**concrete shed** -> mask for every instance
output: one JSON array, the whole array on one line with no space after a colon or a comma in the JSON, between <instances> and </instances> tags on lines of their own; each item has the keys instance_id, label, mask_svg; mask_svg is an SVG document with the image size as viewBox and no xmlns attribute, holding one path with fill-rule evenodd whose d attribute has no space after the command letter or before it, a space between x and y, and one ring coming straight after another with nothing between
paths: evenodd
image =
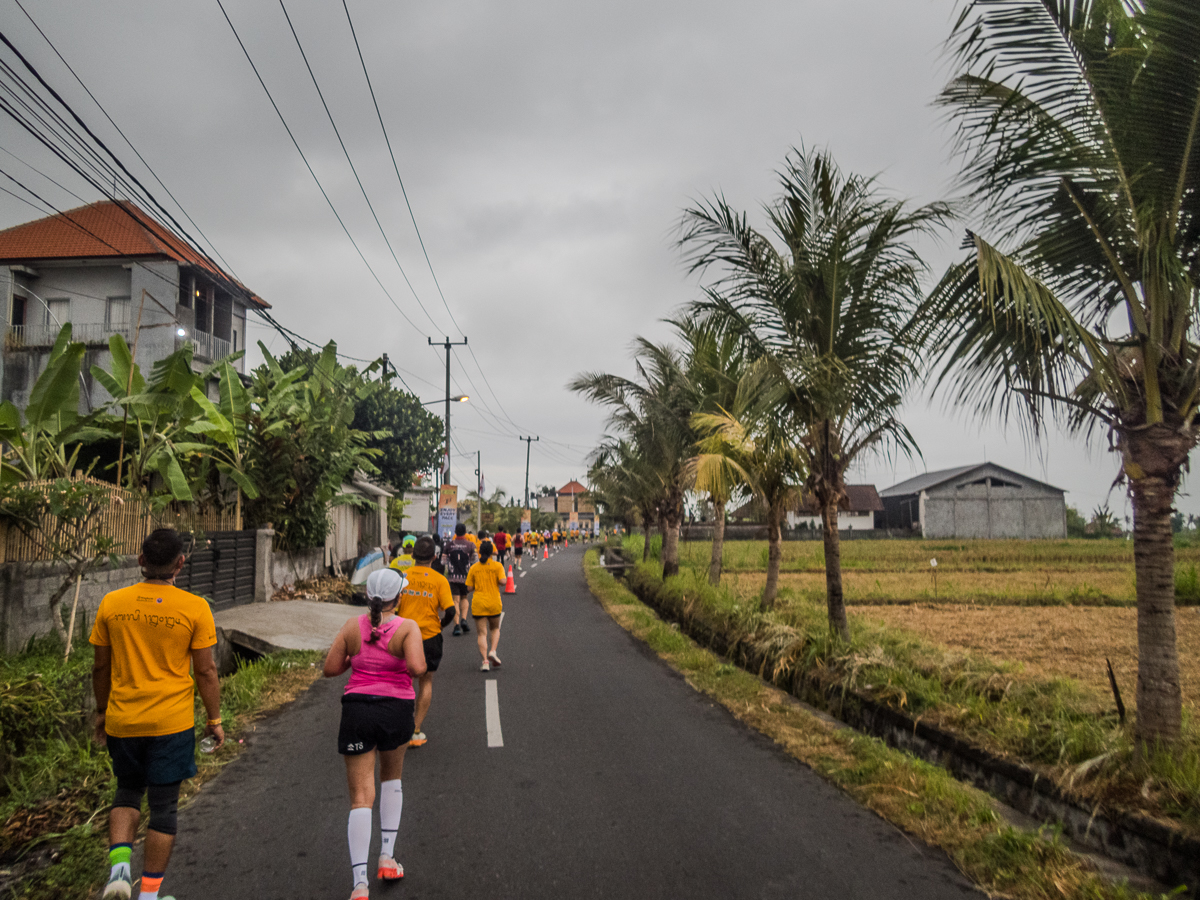
<instances>
[{"instance_id":1,"label":"concrete shed","mask_svg":"<svg viewBox=\"0 0 1200 900\"><path fill-rule=\"evenodd\" d=\"M924 538L1006 538L1031 539L1062 538L1066 537L1065 491L991 462L926 473L881 491L886 527L896 529L909 528L920 531Z\"/></svg>"}]
</instances>

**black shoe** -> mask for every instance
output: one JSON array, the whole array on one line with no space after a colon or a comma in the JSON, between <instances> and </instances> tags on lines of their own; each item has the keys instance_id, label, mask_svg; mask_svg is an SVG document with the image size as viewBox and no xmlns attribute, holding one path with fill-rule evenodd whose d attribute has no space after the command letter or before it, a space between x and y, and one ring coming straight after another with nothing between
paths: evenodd
<instances>
[{"instance_id":1,"label":"black shoe","mask_svg":"<svg viewBox=\"0 0 1200 900\"><path fill-rule=\"evenodd\" d=\"M456 624L453 629L452 634L454 636L460 636L462 633L462 629L460 625Z\"/></svg>"},{"instance_id":2,"label":"black shoe","mask_svg":"<svg viewBox=\"0 0 1200 900\"><path fill-rule=\"evenodd\" d=\"M463 621L461 625L462 633L464 634L469 633L470 629L467 622Z\"/></svg>"}]
</instances>

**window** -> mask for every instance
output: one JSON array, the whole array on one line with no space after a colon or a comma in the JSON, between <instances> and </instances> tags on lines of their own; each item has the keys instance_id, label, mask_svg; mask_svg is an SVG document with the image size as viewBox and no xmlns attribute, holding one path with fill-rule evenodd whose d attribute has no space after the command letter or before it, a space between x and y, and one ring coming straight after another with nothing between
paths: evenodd
<instances>
[{"instance_id":1,"label":"window","mask_svg":"<svg viewBox=\"0 0 1200 900\"><path fill-rule=\"evenodd\" d=\"M47 301L45 321L47 326L56 330L71 320L70 300L66 298L52 298Z\"/></svg>"},{"instance_id":2,"label":"window","mask_svg":"<svg viewBox=\"0 0 1200 900\"><path fill-rule=\"evenodd\" d=\"M127 333L130 323L130 297L109 297L106 302L105 325L107 331L114 332Z\"/></svg>"}]
</instances>

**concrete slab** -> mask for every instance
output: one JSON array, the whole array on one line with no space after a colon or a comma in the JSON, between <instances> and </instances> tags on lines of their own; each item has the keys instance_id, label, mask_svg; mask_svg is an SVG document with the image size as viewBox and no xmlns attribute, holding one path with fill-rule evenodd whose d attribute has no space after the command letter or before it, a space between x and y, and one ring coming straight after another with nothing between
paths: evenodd
<instances>
[{"instance_id":1,"label":"concrete slab","mask_svg":"<svg viewBox=\"0 0 1200 900\"><path fill-rule=\"evenodd\" d=\"M219 635L227 641L258 653L268 653L283 650L327 650L338 631L346 621L362 614L363 609L351 606L311 601L295 600L244 605L217 612L214 616Z\"/></svg>"}]
</instances>

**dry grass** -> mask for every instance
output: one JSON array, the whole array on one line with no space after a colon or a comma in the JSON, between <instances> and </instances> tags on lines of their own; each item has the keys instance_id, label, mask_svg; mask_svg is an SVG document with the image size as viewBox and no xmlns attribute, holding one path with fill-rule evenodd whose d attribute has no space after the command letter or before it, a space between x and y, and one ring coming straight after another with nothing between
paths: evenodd
<instances>
[{"instance_id":1,"label":"dry grass","mask_svg":"<svg viewBox=\"0 0 1200 900\"><path fill-rule=\"evenodd\" d=\"M937 644L986 656L997 662L1019 662L1027 677L1067 677L1075 680L1110 709L1112 702L1104 659L1110 659L1126 705L1133 709L1136 686L1137 654L1136 610L1123 608L966 606L953 604L853 608L851 612L893 628L903 628ZM1177 608L1177 641L1185 706L1195 716L1200 709L1200 609L1193 607Z\"/></svg>"},{"instance_id":2,"label":"dry grass","mask_svg":"<svg viewBox=\"0 0 1200 900\"><path fill-rule=\"evenodd\" d=\"M889 605L919 602L950 602L1045 606L1068 605L1108 606L1133 606L1136 601L1132 565L1118 569L1058 570L1022 570L998 572L943 571L939 561L936 599L929 567L923 572L867 572L847 569L843 571L843 590L848 603ZM806 600L824 602L826 589L824 571L783 573L779 585ZM735 572L727 576L728 583L745 599L758 599L765 583L765 572Z\"/></svg>"}]
</instances>

